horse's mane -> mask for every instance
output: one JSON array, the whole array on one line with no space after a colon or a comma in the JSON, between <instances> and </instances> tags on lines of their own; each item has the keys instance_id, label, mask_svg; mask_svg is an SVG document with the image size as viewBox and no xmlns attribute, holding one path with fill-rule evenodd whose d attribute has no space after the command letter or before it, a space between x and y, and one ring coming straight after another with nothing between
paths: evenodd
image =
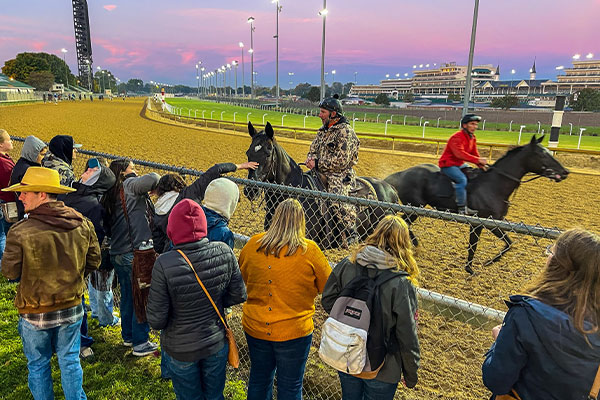
<instances>
[{"instance_id":1,"label":"horse's mane","mask_svg":"<svg viewBox=\"0 0 600 400\"><path fill-rule=\"evenodd\" d=\"M517 153L523 150L524 146L516 146L507 151L504 155L497 160L492 166L496 166L497 164L501 164L503 161L504 160Z\"/></svg>"}]
</instances>

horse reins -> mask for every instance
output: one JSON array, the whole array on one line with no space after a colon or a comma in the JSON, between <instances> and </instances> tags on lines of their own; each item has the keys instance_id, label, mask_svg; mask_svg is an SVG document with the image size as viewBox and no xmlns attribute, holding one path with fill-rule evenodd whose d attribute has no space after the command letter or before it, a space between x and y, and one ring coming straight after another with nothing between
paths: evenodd
<instances>
[{"instance_id":1,"label":"horse reins","mask_svg":"<svg viewBox=\"0 0 600 400\"><path fill-rule=\"evenodd\" d=\"M492 166L487 170L494 170L499 174L517 183L517 186L515 190L512 195L513 199L516 195L521 184L522 183L527 183L540 178L544 177L543 175L539 174L529 179L525 180L524 181L509 174L501 170L496 168ZM505 202L509 205L511 204L510 197L509 200L505 200Z\"/></svg>"}]
</instances>

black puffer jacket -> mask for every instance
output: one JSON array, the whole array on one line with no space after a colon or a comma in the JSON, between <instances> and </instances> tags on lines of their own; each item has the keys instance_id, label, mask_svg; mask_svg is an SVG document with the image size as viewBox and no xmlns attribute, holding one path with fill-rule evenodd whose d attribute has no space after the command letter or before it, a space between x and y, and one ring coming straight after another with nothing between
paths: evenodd
<instances>
[{"instance_id":1,"label":"black puffer jacket","mask_svg":"<svg viewBox=\"0 0 600 400\"><path fill-rule=\"evenodd\" d=\"M223 308L244 302L247 298L246 289L234 254L226 244L219 242L210 242L205 237L197 242L175 246L174 250L162 254L157 260L154 267L147 311L148 322L155 329L161 329L161 345L168 354L179 361L190 362L200 360L216 353L223 347L225 339L224 329L217 314L198 283L192 271L181 255L176 250L181 249L193 264L200 278L223 316Z\"/></svg>"},{"instance_id":2,"label":"black puffer jacket","mask_svg":"<svg viewBox=\"0 0 600 400\"><path fill-rule=\"evenodd\" d=\"M106 234L105 219L105 211L100 203L100 199L103 194L115 184L116 179L112 171L107 167L101 166L97 176L92 177L86 184L79 182L72 183L76 191L66 195L64 201L65 205L73 208L91 220L94 226L99 243L101 244Z\"/></svg>"}]
</instances>

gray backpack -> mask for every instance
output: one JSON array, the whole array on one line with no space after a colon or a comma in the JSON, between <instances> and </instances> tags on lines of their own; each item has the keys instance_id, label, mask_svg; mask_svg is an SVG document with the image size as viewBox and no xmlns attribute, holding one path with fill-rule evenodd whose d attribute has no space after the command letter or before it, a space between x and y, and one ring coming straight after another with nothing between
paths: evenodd
<instances>
[{"instance_id":1,"label":"gray backpack","mask_svg":"<svg viewBox=\"0 0 600 400\"><path fill-rule=\"evenodd\" d=\"M383 326L379 288L383 283L395 277L407 275L406 272L381 271L376 277L372 278L368 276L367 268L359 267L362 273L353 279L342 289L335 302L328 318L322 327L321 340L319 355L324 362L337 370L365 379L374 379L381 368L390 347Z\"/></svg>"}]
</instances>

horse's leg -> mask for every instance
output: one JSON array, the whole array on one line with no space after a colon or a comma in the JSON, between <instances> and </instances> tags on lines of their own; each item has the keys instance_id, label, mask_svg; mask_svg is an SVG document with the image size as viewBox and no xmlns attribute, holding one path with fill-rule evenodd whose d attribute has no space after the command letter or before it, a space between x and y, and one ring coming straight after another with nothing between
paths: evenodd
<instances>
[{"instance_id":1,"label":"horse's leg","mask_svg":"<svg viewBox=\"0 0 600 400\"><path fill-rule=\"evenodd\" d=\"M417 214L413 214L407 215L409 214L404 213L402 217L403 219L406 223L409 229L409 233L413 246L417 247L418 245L418 240L410 228L413 223L418 219L418 215Z\"/></svg>"},{"instance_id":2,"label":"horse's leg","mask_svg":"<svg viewBox=\"0 0 600 400\"><path fill-rule=\"evenodd\" d=\"M494 235L505 242L504 248L494 257L490 260L485 263L484 266L488 266L500 260L505 253L510 250L513 242L512 241L508 234L504 232L498 228L494 228L490 230Z\"/></svg>"},{"instance_id":3,"label":"horse's leg","mask_svg":"<svg viewBox=\"0 0 600 400\"><path fill-rule=\"evenodd\" d=\"M469 274L474 274L472 267L473 258L477 248L479 239L484 225L479 225L475 226L471 225L470 228L469 246L467 264L465 265L465 269Z\"/></svg>"}]
</instances>

